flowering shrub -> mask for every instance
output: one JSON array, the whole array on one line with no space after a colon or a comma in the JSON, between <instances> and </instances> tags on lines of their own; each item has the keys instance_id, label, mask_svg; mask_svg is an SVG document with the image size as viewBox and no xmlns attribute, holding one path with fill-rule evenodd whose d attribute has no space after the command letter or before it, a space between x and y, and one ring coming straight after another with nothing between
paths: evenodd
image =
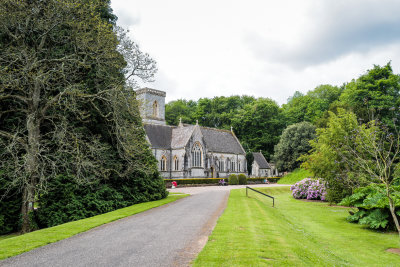
<instances>
[{"instance_id":1,"label":"flowering shrub","mask_svg":"<svg viewBox=\"0 0 400 267\"><path fill-rule=\"evenodd\" d=\"M291 189L293 197L297 199L306 199L315 200L319 199L325 201L326 191L325 185L319 180L308 178L306 178L302 180L291 186L290 190Z\"/></svg>"}]
</instances>

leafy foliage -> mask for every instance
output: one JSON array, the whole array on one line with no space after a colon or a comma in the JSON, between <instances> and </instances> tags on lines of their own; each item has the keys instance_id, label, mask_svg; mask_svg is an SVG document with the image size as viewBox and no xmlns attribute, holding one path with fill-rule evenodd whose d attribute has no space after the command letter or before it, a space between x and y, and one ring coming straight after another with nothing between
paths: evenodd
<instances>
[{"instance_id":1,"label":"leafy foliage","mask_svg":"<svg viewBox=\"0 0 400 267\"><path fill-rule=\"evenodd\" d=\"M228 178L228 184L231 185L238 185L239 183L238 176L235 174L230 174Z\"/></svg>"},{"instance_id":2,"label":"leafy foliage","mask_svg":"<svg viewBox=\"0 0 400 267\"><path fill-rule=\"evenodd\" d=\"M0 170L0 235L9 233L17 231L20 226L20 212L22 199L22 195L18 188L13 187L9 187L5 181L5 176L4 172Z\"/></svg>"},{"instance_id":3,"label":"leafy foliage","mask_svg":"<svg viewBox=\"0 0 400 267\"><path fill-rule=\"evenodd\" d=\"M146 180L142 179L121 179L112 177L107 182L98 180L89 184L80 184L74 177L65 175L59 175L48 184L52 188L40 196L39 208L37 213L41 227L49 227L64 223L81 219L108 212L138 203L162 199L166 197L168 193L164 188L164 183L156 176Z\"/></svg>"},{"instance_id":4,"label":"leafy foliage","mask_svg":"<svg viewBox=\"0 0 400 267\"><path fill-rule=\"evenodd\" d=\"M365 187L357 188L352 195L345 198L338 204L340 205L356 207L359 211L350 213L351 215L347 217L348 221L361 224L373 229L378 229L395 230L395 225L393 219L390 215L389 200L386 194L384 185L383 185L373 183ZM400 186L393 186L391 189L394 202L395 202L395 207L400 207Z\"/></svg>"},{"instance_id":5,"label":"leafy foliage","mask_svg":"<svg viewBox=\"0 0 400 267\"><path fill-rule=\"evenodd\" d=\"M383 121L387 125L392 125L392 117L391 107L398 107L400 103L400 76L393 73L393 72L390 62L383 67L375 65L373 69L369 70L363 75L347 84L344 91L340 97L340 101L350 108L355 114L365 122L376 119Z\"/></svg>"},{"instance_id":6,"label":"leafy foliage","mask_svg":"<svg viewBox=\"0 0 400 267\"><path fill-rule=\"evenodd\" d=\"M277 168L281 171L291 171L299 167L301 163L297 160L301 155L307 153L311 148L309 141L316 137L315 132L315 126L308 122L302 122L288 126L284 131L281 136L279 143L275 146L274 159Z\"/></svg>"},{"instance_id":7,"label":"leafy foliage","mask_svg":"<svg viewBox=\"0 0 400 267\"><path fill-rule=\"evenodd\" d=\"M246 185L247 183L247 179L246 175L242 174L239 174L238 177L238 183L241 185Z\"/></svg>"}]
</instances>

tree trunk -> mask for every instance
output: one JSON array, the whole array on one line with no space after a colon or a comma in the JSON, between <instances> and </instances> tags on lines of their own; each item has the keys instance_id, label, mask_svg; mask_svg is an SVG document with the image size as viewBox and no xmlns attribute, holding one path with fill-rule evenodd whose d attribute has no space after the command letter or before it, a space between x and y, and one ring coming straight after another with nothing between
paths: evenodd
<instances>
[{"instance_id":1,"label":"tree trunk","mask_svg":"<svg viewBox=\"0 0 400 267\"><path fill-rule=\"evenodd\" d=\"M396 215L395 210L395 206L393 202L393 200L390 195L390 191L388 186L386 186L386 193L389 200L389 208L395 224L396 228L398 232L399 238L400 240L400 227L399 222Z\"/></svg>"},{"instance_id":2,"label":"tree trunk","mask_svg":"<svg viewBox=\"0 0 400 267\"><path fill-rule=\"evenodd\" d=\"M39 160L40 128L40 121L37 115L37 105L33 105L32 108L35 111L29 114L27 118L28 142L26 157L26 179L24 183L22 205L21 211L22 215L22 233L24 233L32 231L33 221L34 202L36 189L35 190L39 177Z\"/></svg>"}]
</instances>

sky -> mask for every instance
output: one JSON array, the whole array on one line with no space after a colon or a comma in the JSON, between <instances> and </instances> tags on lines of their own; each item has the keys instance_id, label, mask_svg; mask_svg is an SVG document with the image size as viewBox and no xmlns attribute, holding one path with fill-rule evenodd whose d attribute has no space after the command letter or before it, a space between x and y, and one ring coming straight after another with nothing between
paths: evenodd
<instances>
[{"instance_id":1,"label":"sky","mask_svg":"<svg viewBox=\"0 0 400 267\"><path fill-rule=\"evenodd\" d=\"M400 74L400 0L239 0L204 0L200 1L186 0L111 0L111 6L118 19L117 24L129 30L129 35L139 46L142 51L149 53L151 57L157 61L158 71L152 83L141 84L141 86L166 91L167 95L166 100L210 98L217 96L246 95L271 98L281 105L296 91L304 93L322 84L341 85L365 73L375 65L384 65L391 61L394 72Z\"/></svg>"}]
</instances>

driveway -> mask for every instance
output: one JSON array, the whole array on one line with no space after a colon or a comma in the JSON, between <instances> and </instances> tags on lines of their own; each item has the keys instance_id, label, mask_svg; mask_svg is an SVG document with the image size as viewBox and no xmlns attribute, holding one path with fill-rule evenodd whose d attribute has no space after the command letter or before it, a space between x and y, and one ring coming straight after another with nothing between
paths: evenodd
<instances>
[{"instance_id":1,"label":"driveway","mask_svg":"<svg viewBox=\"0 0 400 267\"><path fill-rule=\"evenodd\" d=\"M218 218L222 213L226 205L230 189L245 187L243 186L209 186L205 187L179 188L169 190L173 192L185 192L193 195L166 205L107 224L69 238L2 261L0 261L0 266L125 266L188 266L204 246ZM263 187L275 185L259 185Z\"/></svg>"}]
</instances>

